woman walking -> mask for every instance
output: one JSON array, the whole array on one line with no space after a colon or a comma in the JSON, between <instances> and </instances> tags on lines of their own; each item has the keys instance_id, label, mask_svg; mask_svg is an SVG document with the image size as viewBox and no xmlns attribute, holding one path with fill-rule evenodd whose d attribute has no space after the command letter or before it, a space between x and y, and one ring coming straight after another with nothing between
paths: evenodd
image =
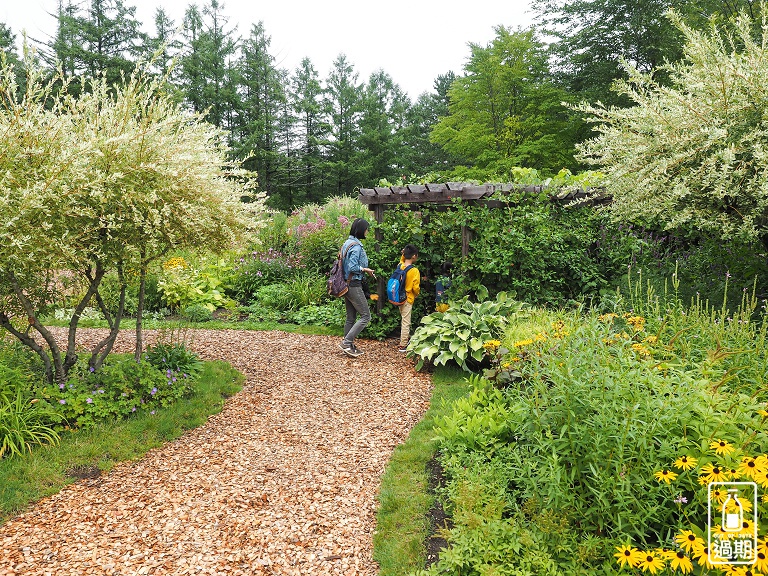
<instances>
[{"instance_id":1,"label":"woman walking","mask_svg":"<svg viewBox=\"0 0 768 576\"><path fill-rule=\"evenodd\" d=\"M355 346L354 340L370 321L371 316L366 297L362 287L363 274L366 273L375 278L373 269L368 268L368 258L360 240L365 238L369 229L369 222L359 217L352 224L349 236L342 246L341 253L345 255L342 261L342 268L344 276L349 281L349 289L344 296L346 307L346 320L343 340L340 344L341 349L348 355L354 357L360 356L363 352ZM356 319L359 313L360 318Z\"/></svg>"}]
</instances>

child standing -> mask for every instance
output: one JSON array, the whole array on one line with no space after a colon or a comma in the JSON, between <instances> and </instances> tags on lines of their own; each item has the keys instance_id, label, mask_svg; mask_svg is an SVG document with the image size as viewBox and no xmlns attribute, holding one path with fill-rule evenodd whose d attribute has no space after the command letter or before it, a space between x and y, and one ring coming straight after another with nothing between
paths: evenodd
<instances>
[{"instance_id":1,"label":"child standing","mask_svg":"<svg viewBox=\"0 0 768 576\"><path fill-rule=\"evenodd\" d=\"M406 302L399 306L401 314L401 330L399 352L406 353L410 335L411 315L413 304L420 291L420 275L419 270L415 267L415 263L418 257L418 250L413 244L408 244L403 248L399 266L401 270L411 267L406 273L405 284Z\"/></svg>"}]
</instances>

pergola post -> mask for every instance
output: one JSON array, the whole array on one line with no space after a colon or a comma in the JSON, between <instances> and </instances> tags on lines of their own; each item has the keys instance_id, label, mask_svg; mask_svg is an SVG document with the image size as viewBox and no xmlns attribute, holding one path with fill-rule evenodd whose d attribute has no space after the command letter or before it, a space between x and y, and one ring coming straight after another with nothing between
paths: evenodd
<instances>
[{"instance_id":1,"label":"pergola post","mask_svg":"<svg viewBox=\"0 0 768 576\"><path fill-rule=\"evenodd\" d=\"M376 204L374 207L374 214L377 224L375 232L375 238L376 242L375 249L378 253L381 249L380 244L383 238L382 232L380 226L383 222L385 205L381 204ZM383 303L386 296L386 278L379 276L376 285L376 291L378 298L376 305L377 313L381 313L383 307Z\"/></svg>"}]
</instances>

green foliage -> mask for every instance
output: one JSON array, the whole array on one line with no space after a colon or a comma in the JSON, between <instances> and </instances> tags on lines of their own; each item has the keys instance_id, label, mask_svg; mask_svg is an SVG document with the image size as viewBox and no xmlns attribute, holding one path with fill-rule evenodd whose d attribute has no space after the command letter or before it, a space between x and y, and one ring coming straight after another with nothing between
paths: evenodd
<instances>
[{"instance_id":1,"label":"green foliage","mask_svg":"<svg viewBox=\"0 0 768 576\"><path fill-rule=\"evenodd\" d=\"M319 305L312 304L301 307L295 312L289 314L288 319L293 323L301 325L332 326L343 326L346 319L346 312L343 298L333 299L330 303Z\"/></svg>"},{"instance_id":2,"label":"green foliage","mask_svg":"<svg viewBox=\"0 0 768 576\"><path fill-rule=\"evenodd\" d=\"M228 307L232 305L231 301L225 296L225 282L230 270L228 264L223 260L219 260L213 263L204 264L199 270L188 266L175 266L165 269L161 278L158 282L158 286L167 305L173 310L183 310L191 306L203 306L211 312L220 307Z\"/></svg>"},{"instance_id":3,"label":"green foliage","mask_svg":"<svg viewBox=\"0 0 768 576\"><path fill-rule=\"evenodd\" d=\"M259 288L256 294L256 300L261 306L279 311L285 311L296 308L296 302L292 294L287 291L285 284L270 284Z\"/></svg>"},{"instance_id":4,"label":"green foliage","mask_svg":"<svg viewBox=\"0 0 768 576\"><path fill-rule=\"evenodd\" d=\"M50 425L50 412L45 405L40 405L37 399L30 399L21 386L14 387L12 381L4 380L10 376L18 379L19 375L0 364L0 458L7 457L19 456L26 452L31 452L35 445L56 444L59 440L59 436Z\"/></svg>"},{"instance_id":5,"label":"green foliage","mask_svg":"<svg viewBox=\"0 0 768 576\"><path fill-rule=\"evenodd\" d=\"M59 386L44 385L35 389L35 394L56 410L50 419L59 427L90 427L99 422L117 418L126 418L137 412L147 412L153 415L160 407L166 407L189 392L191 383L191 375L183 373L170 371L162 372L147 361L136 362L133 358L110 356L98 372L89 371L83 364L78 365L78 370L72 372L67 383Z\"/></svg>"},{"instance_id":6,"label":"green foliage","mask_svg":"<svg viewBox=\"0 0 768 576\"><path fill-rule=\"evenodd\" d=\"M367 325L363 334L367 337L379 340L384 340L397 330L398 335L402 319L399 309L385 302L381 312L375 312L376 302L368 302L371 309L371 322Z\"/></svg>"},{"instance_id":7,"label":"green foliage","mask_svg":"<svg viewBox=\"0 0 768 576\"><path fill-rule=\"evenodd\" d=\"M766 168L764 112L768 107L763 88L768 80L768 72L765 65L768 31L762 30L762 39L753 37L755 23L745 16L738 19L733 37L714 26L707 32L699 32L685 25L673 11L670 16L685 38L684 61L663 68L670 76L671 88L659 85L656 71L643 72L626 63L629 80L617 85L635 106L627 109L615 109L601 105L579 107L597 127L598 136L580 145L580 158L605 170L607 190L613 195L612 212L617 219L663 224L666 228L695 230L721 239L760 240L768 246L768 212L766 208L765 173Z\"/></svg>"},{"instance_id":8,"label":"green foliage","mask_svg":"<svg viewBox=\"0 0 768 576\"><path fill-rule=\"evenodd\" d=\"M441 117L433 127L430 139L438 143L449 153L468 160L472 165L500 170L522 165L534 166L548 173L556 172L564 166L574 167L570 151L574 136L572 119L562 104L569 96L554 84L548 69L548 58L546 49L533 30L512 31L500 25L495 29L496 37L486 48L470 43L471 55L465 67L466 74L456 79L449 92L450 101L449 114Z\"/></svg>"},{"instance_id":9,"label":"green foliage","mask_svg":"<svg viewBox=\"0 0 768 576\"><path fill-rule=\"evenodd\" d=\"M723 438L739 448L730 462L737 464L743 454L762 454L768 447L768 438L758 411L765 410L765 324L751 320L755 302L746 297L736 313L697 304L683 307L673 294L658 295L639 280L630 283L631 293L619 295L615 312L599 315L537 311L510 321L503 339L512 351L505 358L521 375L501 389L475 376L470 381L474 389L468 397L458 401L437 426L444 470L449 481L442 495L453 516L454 528L446 532L450 547L426 574L520 574L534 565L536 574L615 574L614 547L631 541L648 549L673 548L673 538L681 530L705 523L706 506L680 506L681 496L701 504L697 474L671 485L654 477L659 470L671 470L677 457L687 455L711 463L710 443Z\"/></svg>"},{"instance_id":10,"label":"green foliage","mask_svg":"<svg viewBox=\"0 0 768 576\"><path fill-rule=\"evenodd\" d=\"M181 310L181 316L192 322L206 322L212 320L213 316L211 310L206 306L202 304L193 304L186 307Z\"/></svg>"},{"instance_id":11,"label":"green foliage","mask_svg":"<svg viewBox=\"0 0 768 576\"><path fill-rule=\"evenodd\" d=\"M183 375L182 377L194 376L199 372L202 367L202 363L198 355L192 351L182 342L159 342L148 347L145 353L145 359L153 366L157 368L168 376L170 372Z\"/></svg>"},{"instance_id":12,"label":"green foliage","mask_svg":"<svg viewBox=\"0 0 768 576\"><path fill-rule=\"evenodd\" d=\"M314 275L307 273L301 273L300 275L296 275L287 282L284 287L287 297L292 303L291 308L295 309L311 305L318 305L328 299L326 280L324 277Z\"/></svg>"},{"instance_id":13,"label":"green foliage","mask_svg":"<svg viewBox=\"0 0 768 576\"><path fill-rule=\"evenodd\" d=\"M529 305L508 298L506 292L500 292L495 300L476 303L466 300L449 303L449 309L444 312L436 312L422 318L421 324L416 330L409 343L408 350L421 358L416 368L420 369L425 361L430 361L437 365L444 365L452 361L465 370L469 370L469 365L481 362L485 354L484 343L500 336L512 317L525 312Z\"/></svg>"}]
</instances>

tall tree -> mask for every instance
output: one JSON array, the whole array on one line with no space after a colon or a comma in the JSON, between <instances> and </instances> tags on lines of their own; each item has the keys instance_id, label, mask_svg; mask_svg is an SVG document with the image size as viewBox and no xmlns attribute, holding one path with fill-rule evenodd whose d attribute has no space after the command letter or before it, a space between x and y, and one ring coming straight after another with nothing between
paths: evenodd
<instances>
[{"instance_id":1,"label":"tall tree","mask_svg":"<svg viewBox=\"0 0 768 576\"><path fill-rule=\"evenodd\" d=\"M132 71L135 65L135 61L144 50L145 36L140 30L140 24L135 17L135 7L128 7L120 0L91 0L83 11L70 1L65 4L62 0L59 5L58 17L59 21L57 34L52 46L58 60L62 62L64 71L70 76L85 76L93 78L103 73L109 84L115 84Z\"/></svg>"},{"instance_id":2,"label":"tall tree","mask_svg":"<svg viewBox=\"0 0 768 576\"><path fill-rule=\"evenodd\" d=\"M25 81L25 77L24 68L21 60L19 59L16 47L16 37L13 33L10 27L0 21L0 57L4 58L7 65L13 66L15 73L17 83L23 89Z\"/></svg>"},{"instance_id":3,"label":"tall tree","mask_svg":"<svg viewBox=\"0 0 768 576\"><path fill-rule=\"evenodd\" d=\"M279 129L280 114L286 99L281 72L275 65L274 57L268 52L271 40L264 30L263 21L253 25L249 35L243 42L238 63L239 89L242 104L235 128L235 152L241 156L252 155L246 164L250 169L258 172L261 187L272 197L275 193L274 186L281 163ZM270 201L274 206L274 197Z\"/></svg>"},{"instance_id":4,"label":"tall tree","mask_svg":"<svg viewBox=\"0 0 768 576\"><path fill-rule=\"evenodd\" d=\"M405 160L405 171L409 174L423 175L428 172L448 170L460 160L448 153L441 147L430 140L429 135L433 127L441 118L449 115L449 101L448 90L457 77L451 70L447 74L438 76L434 82L434 92L426 92L420 95L417 100L408 111L403 137Z\"/></svg>"},{"instance_id":5,"label":"tall tree","mask_svg":"<svg viewBox=\"0 0 768 576\"><path fill-rule=\"evenodd\" d=\"M208 121L220 128L231 128L239 103L236 70L233 61L237 46L237 40L233 37L234 29L226 30L227 20L222 13L223 6L216 0L210 0L201 13L194 4L187 10L184 23L186 41L185 52L181 59L182 82L187 100L196 112L206 111Z\"/></svg>"},{"instance_id":6,"label":"tall tree","mask_svg":"<svg viewBox=\"0 0 768 576\"><path fill-rule=\"evenodd\" d=\"M574 131L573 115L561 104L568 96L554 84L549 73L546 48L532 30L512 31L504 27L497 27L495 39L486 47L470 43L471 55L465 67L465 75L454 80L450 92L449 115L440 119L433 129L431 138L449 153L465 159L472 165L502 174L515 166L525 166L547 171L558 171L563 167L574 167L574 161L572 156Z\"/></svg>"},{"instance_id":7,"label":"tall tree","mask_svg":"<svg viewBox=\"0 0 768 576\"><path fill-rule=\"evenodd\" d=\"M337 194L350 194L356 185L361 183L358 177L358 172L352 163L357 140L359 136L358 122L361 110L362 92L362 84L358 83L359 75L343 53L335 59L325 85L324 107L330 126L330 132L328 144L329 171L332 182L332 193Z\"/></svg>"},{"instance_id":8,"label":"tall tree","mask_svg":"<svg viewBox=\"0 0 768 576\"><path fill-rule=\"evenodd\" d=\"M180 52L183 46L182 42L176 37L175 24L162 7L157 7L154 15L155 34L148 37L146 45L148 58L155 56L154 68L161 76L168 76L172 61ZM172 79L178 79L179 72L177 67Z\"/></svg>"},{"instance_id":9,"label":"tall tree","mask_svg":"<svg viewBox=\"0 0 768 576\"><path fill-rule=\"evenodd\" d=\"M371 74L363 94L357 160L362 171L363 184L372 185L381 178L394 179L402 175L405 163L403 152L403 131L410 102L406 95L387 73L381 69Z\"/></svg>"},{"instance_id":10,"label":"tall tree","mask_svg":"<svg viewBox=\"0 0 768 576\"><path fill-rule=\"evenodd\" d=\"M296 120L297 143L296 141L297 162L300 171L295 181L302 187L300 202L312 202L321 201L326 195L323 165L324 159L322 144L327 138L328 126L322 110L322 100L323 90L320 83L318 73L308 58L304 58L294 74L291 83L291 102Z\"/></svg>"}]
</instances>

